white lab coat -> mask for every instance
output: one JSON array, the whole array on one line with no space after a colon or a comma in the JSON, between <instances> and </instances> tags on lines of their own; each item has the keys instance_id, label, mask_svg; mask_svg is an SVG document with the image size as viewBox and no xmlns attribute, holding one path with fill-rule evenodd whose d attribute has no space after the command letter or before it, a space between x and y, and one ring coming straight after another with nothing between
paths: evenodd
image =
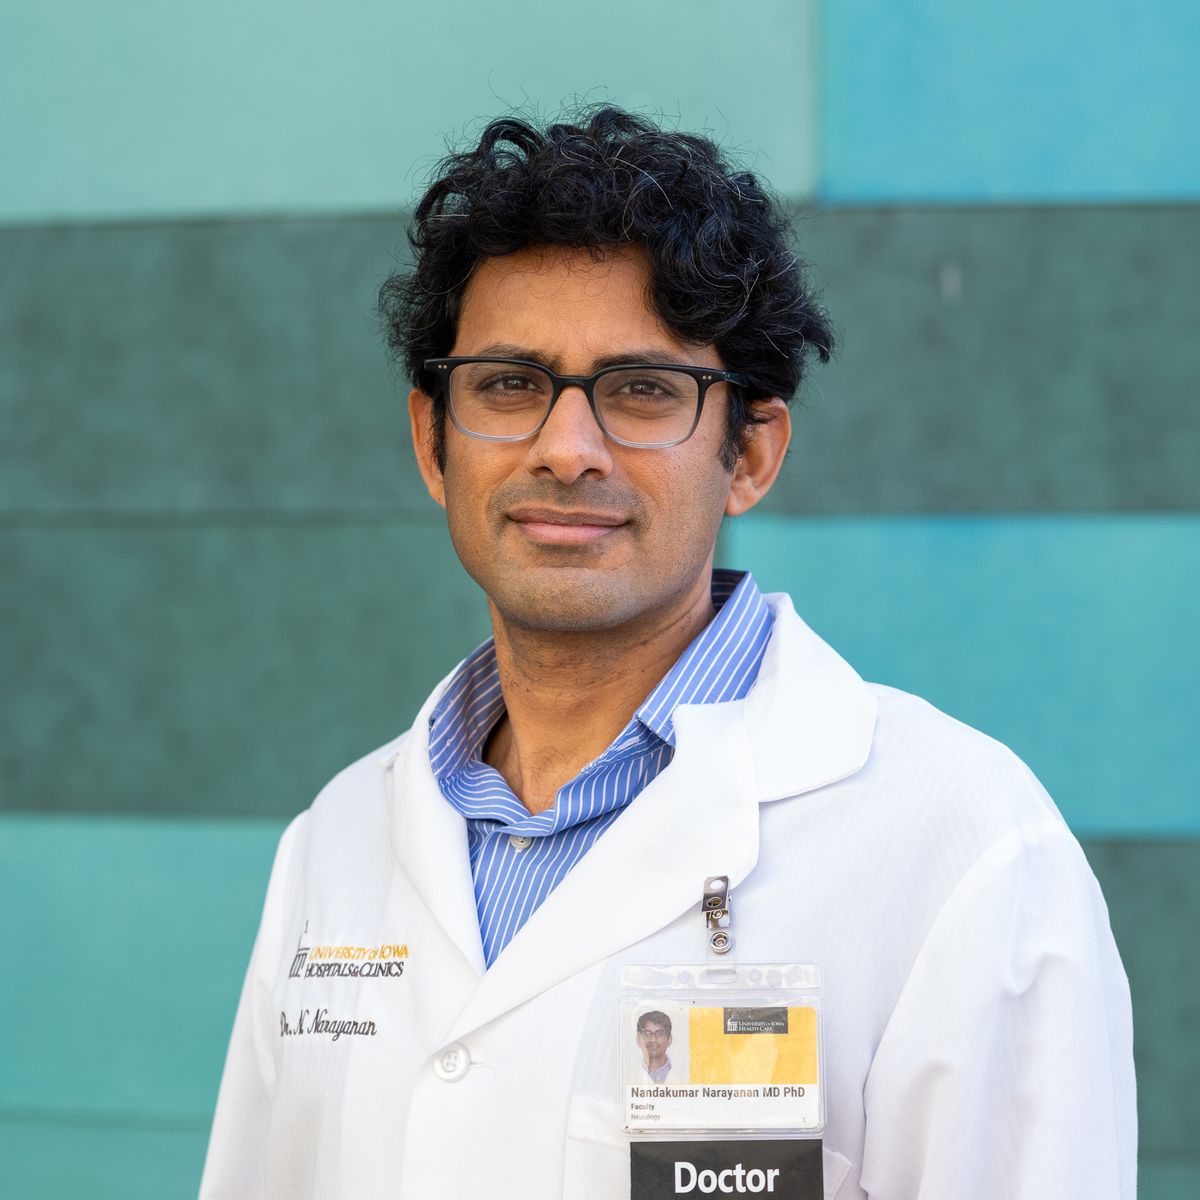
<instances>
[{"instance_id":1,"label":"white lab coat","mask_svg":"<svg viewBox=\"0 0 1200 1200\"><path fill-rule=\"evenodd\" d=\"M824 1155L826 1197L885 1200L1133 1200L1136 1138L1129 993L1098 887L1076 842L1032 773L1005 748L907 694L866 684L794 614L787 597L770 596L777 619L756 685L745 701L677 710L677 754L547 899L489 969L484 970L463 821L441 796L427 760L427 719L439 686L407 734L338 775L282 837L233 1032L201 1192L205 1200L333 1198L352 1200L613 1200L628 1195L628 1147L618 1128L617 976L622 963L702 962L706 944L699 904L706 876L730 875L735 946L727 962L815 961L825 974L827 1124ZM402 975L360 977L292 975L299 949L344 946L382 955L405 945ZM336 1022L357 1022L334 1040Z\"/></svg>"}]
</instances>

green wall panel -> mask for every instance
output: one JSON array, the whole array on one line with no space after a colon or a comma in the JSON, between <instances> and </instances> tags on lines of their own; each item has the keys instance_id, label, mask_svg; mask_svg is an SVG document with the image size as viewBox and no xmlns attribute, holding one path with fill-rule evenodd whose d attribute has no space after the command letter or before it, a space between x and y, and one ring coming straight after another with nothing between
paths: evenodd
<instances>
[{"instance_id":1,"label":"green wall panel","mask_svg":"<svg viewBox=\"0 0 1200 1200\"><path fill-rule=\"evenodd\" d=\"M8 983L0 992L0 1116L21 1120L60 1118L148 1125L171 1129L203 1128L213 1104L242 975L248 961L274 849L282 828L279 822L156 821L142 818L4 817L0 817L0 941L21 971L7 970Z\"/></svg>"},{"instance_id":2,"label":"green wall panel","mask_svg":"<svg viewBox=\"0 0 1200 1200\"><path fill-rule=\"evenodd\" d=\"M1138 1186L1138 1200L1186 1200L1200 1193L1200 1165L1194 1162L1168 1162L1144 1161L1139 1163Z\"/></svg>"},{"instance_id":3,"label":"green wall panel","mask_svg":"<svg viewBox=\"0 0 1200 1200\"><path fill-rule=\"evenodd\" d=\"M663 111L689 128L708 127L730 146L743 148L780 189L804 195L814 181L815 75L812 65L812 0L759 0L753 22L721 0L609 0L601 10L582 0L551 5L525 0L497 6L465 1L436 5L360 0L335 6L312 0L214 0L202 7L140 0L44 0L8 14L0 57L0 221L163 214L380 209L410 201L428 164L445 150L445 135L528 102L553 112L570 95ZM755 76L770 86L747 86L746 63L752 59Z\"/></svg>"},{"instance_id":4,"label":"green wall panel","mask_svg":"<svg viewBox=\"0 0 1200 1200\"><path fill-rule=\"evenodd\" d=\"M170 1130L156 1128L60 1123L9 1122L0 1115L0 1188L14 1200L195 1200L207 1144L207 1122L202 1129Z\"/></svg>"},{"instance_id":5,"label":"green wall panel","mask_svg":"<svg viewBox=\"0 0 1200 1200\"><path fill-rule=\"evenodd\" d=\"M392 378L377 328L375 294L404 235L400 216L382 221L280 221L0 231L0 257L7 265L0 291L0 419L6 432L0 458L0 502L5 508L39 513L270 510L374 511L427 504L410 450L404 387Z\"/></svg>"},{"instance_id":6,"label":"green wall panel","mask_svg":"<svg viewBox=\"0 0 1200 1200\"><path fill-rule=\"evenodd\" d=\"M842 334L843 351L834 367L814 373L805 409L797 415L793 459L768 502L776 511L837 512L1200 509L1200 411L1196 402L1200 363L1200 296L1187 247L1200 245L1200 208L1097 208L829 211L802 222L803 247L826 286L825 299Z\"/></svg>"},{"instance_id":7,"label":"green wall panel","mask_svg":"<svg viewBox=\"0 0 1200 1200\"><path fill-rule=\"evenodd\" d=\"M1040 777L1075 830L1088 833L1200 833L1200 799L1194 771L1200 650L1195 613L1200 586L1200 517L851 518L820 520L753 516L725 524L724 561L752 569L765 589L790 591L799 612L867 678L919 694L941 709L1010 745Z\"/></svg>"},{"instance_id":8,"label":"green wall panel","mask_svg":"<svg viewBox=\"0 0 1200 1200\"><path fill-rule=\"evenodd\" d=\"M443 525L435 515L429 525L258 525L32 530L0 529L0 617L8 678L22 683L3 690L0 721L11 733L0 748L1 807L40 810L191 812L202 814L289 814L306 806L320 786L347 763L407 729L430 687L488 632L486 609L479 591L458 566Z\"/></svg>"},{"instance_id":9,"label":"green wall panel","mask_svg":"<svg viewBox=\"0 0 1200 1200\"><path fill-rule=\"evenodd\" d=\"M0 997L0 1183L6 1196L170 1199L195 1194L207 1130L236 1001L281 823L117 818L17 816L0 814L0 943L18 966ZM1087 840L1084 847L1103 886L1134 996L1143 1195L1155 1200L1192 1194L1170 1190L1200 1175L1200 1151L1194 1135L1200 1112L1193 1082L1200 1067L1197 1028L1200 962L1194 952L1194 932L1200 921L1200 841Z\"/></svg>"},{"instance_id":10,"label":"green wall panel","mask_svg":"<svg viewBox=\"0 0 1200 1200\"><path fill-rule=\"evenodd\" d=\"M1200 1073L1200 956L1196 952L1196 931L1200 926L1200 841L1193 839L1174 842L1098 839L1084 842L1088 857L1105 893L1113 929L1130 982L1134 1014L1140 1136L1143 1161L1187 1168L1193 1178L1200 1179L1200 1097L1194 1084ZM1196 1193L1184 1191L1172 1194L1180 1197Z\"/></svg>"},{"instance_id":11,"label":"green wall panel","mask_svg":"<svg viewBox=\"0 0 1200 1200\"><path fill-rule=\"evenodd\" d=\"M816 372L797 412L793 456L767 505L788 513L1200 509L1200 426L1194 381L1200 377L1200 299L1183 246L1200 243L1200 208L830 211L801 221L802 250L813 262L842 335L843 351L834 366ZM165 510L426 511L427 502L410 456L402 381L391 377L375 327L374 294L402 240L403 218L0 230L0 256L10 267L0 278L0 507L12 521Z\"/></svg>"}]
</instances>

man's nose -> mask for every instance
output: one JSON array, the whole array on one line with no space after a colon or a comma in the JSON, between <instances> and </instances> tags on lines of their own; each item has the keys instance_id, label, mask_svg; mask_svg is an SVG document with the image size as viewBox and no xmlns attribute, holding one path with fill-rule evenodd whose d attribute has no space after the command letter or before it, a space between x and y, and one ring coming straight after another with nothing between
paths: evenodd
<instances>
[{"instance_id":1,"label":"man's nose","mask_svg":"<svg viewBox=\"0 0 1200 1200\"><path fill-rule=\"evenodd\" d=\"M542 428L529 447L526 462L530 471L549 471L559 482L570 483L589 473L601 478L607 476L613 468L611 445L598 423L581 387L569 386L563 389Z\"/></svg>"}]
</instances>

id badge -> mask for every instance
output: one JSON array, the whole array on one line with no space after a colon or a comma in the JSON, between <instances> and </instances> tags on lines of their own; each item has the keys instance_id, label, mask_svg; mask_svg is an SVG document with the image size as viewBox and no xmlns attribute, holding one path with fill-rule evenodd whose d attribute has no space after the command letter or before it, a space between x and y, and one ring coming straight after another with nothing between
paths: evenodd
<instances>
[{"instance_id":1,"label":"id badge","mask_svg":"<svg viewBox=\"0 0 1200 1200\"><path fill-rule=\"evenodd\" d=\"M622 970L619 1005L622 1130L631 1135L666 1138L777 1137L819 1137L825 1124L820 969L812 964L709 964L693 965L627 966Z\"/></svg>"}]
</instances>

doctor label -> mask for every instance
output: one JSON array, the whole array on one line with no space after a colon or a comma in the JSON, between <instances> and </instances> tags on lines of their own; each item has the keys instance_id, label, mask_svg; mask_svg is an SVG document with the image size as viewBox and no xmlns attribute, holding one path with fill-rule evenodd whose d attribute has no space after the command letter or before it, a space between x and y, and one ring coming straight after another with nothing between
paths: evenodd
<instances>
[{"instance_id":1,"label":"doctor label","mask_svg":"<svg viewBox=\"0 0 1200 1200\"><path fill-rule=\"evenodd\" d=\"M661 1142L631 1142L631 1200L673 1200L677 1197L726 1196L761 1196L779 1200L821 1200L823 1192L821 1140L817 1139L799 1140L744 1140Z\"/></svg>"}]
</instances>

